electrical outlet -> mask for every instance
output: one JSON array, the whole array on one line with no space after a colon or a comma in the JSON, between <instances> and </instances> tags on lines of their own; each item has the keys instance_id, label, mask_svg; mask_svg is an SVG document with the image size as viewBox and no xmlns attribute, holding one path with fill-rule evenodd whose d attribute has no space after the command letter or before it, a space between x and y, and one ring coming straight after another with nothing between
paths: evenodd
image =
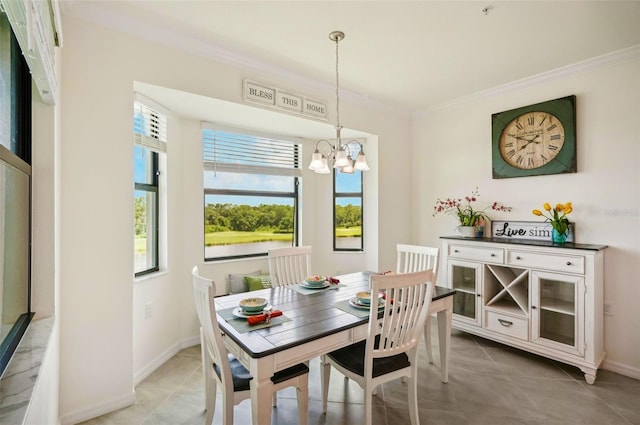
<instances>
[{"instance_id":1,"label":"electrical outlet","mask_svg":"<svg viewBox=\"0 0 640 425\"><path fill-rule=\"evenodd\" d=\"M150 301L145 304L145 319L150 319L152 316L152 302Z\"/></svg>"},{"instance_id":2,"label":"electrical outlet","mask_svg":"<svg viewBox=\"0 0 640 425\"><path fill-rule=\"evenodd\" d=\"M607 303L605 303L604 306L604 315L609 316L613 316L613 309L611 304Z\"/></svg>"}]
</instances>

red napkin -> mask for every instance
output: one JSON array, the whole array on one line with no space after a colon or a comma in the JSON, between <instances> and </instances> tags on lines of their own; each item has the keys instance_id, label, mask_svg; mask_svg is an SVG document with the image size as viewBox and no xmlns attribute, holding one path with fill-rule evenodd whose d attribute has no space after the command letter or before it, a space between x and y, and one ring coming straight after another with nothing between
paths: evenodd
<instances>
[{"instance_id":1,"label":"red napkin","mask_svg":"<svg viewBox=\"0 0 640 425\"><path fill-rule=\"evenodd\" d=\"M334 284L338 284L340 283L339 279L333 277L329 277L328 279L330 283Z\"/></svg>"},{"instance_id":2,"label":"red napkin","mask_svg":"<svg viewBox=\"0 0 640 425\"><path fill-rule=\"evenodd\" d=\"M267 318L269 314L265 313L257 315L248 317L246 322L250 325L255 325L263 322L268 319ZM271 318L279 316L283 314L282 311L278 310L273 310L273 311L269 313Z\"/></svg>"}]
</instances>

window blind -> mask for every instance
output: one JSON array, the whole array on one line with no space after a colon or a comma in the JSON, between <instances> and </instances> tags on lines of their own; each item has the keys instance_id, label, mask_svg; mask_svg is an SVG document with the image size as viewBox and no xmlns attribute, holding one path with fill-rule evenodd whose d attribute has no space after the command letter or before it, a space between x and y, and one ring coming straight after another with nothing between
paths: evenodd
<instances>
[{"instance_id":1,"label":"window blind","mask_svg":"<svg viewBox=\"0 0 640 425\"><path fill-rule=\"evenodd\" d=\"M136 101L134 104L134 143L140 146L156 152L166 153L167 131L167 116Z\"/></svg>"},{"instance_id":2,"label":"window blind","mask_svg":"<svg viewBox=\"0 0 640 425\"><path fill-rule=\"evenodd\" d=\"M203 158L205 171L214 171L259 174L301 177L300 162L300 143L276 136L270 136L263 134L250 134L236 130L213 127L209 124L203 124Z\"/></svg>"}]
</instances>

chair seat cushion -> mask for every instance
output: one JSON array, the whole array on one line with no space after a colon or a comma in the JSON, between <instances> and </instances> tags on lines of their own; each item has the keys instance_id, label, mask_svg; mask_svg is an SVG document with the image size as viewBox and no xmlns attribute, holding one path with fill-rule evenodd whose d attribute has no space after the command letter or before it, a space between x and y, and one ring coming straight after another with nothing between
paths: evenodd
<instances>
[{"instance_id":1,"label":"chair seat cushion","mask_svg":"<svg viewBox=\"0 0 640 425\"><path fill-rule=\"evenodd\" d=\"M233 382L234 391L248 391L250 388L250 382L253 378L250 373L235 356L228 354L229 361ZM301 363L277 372L271 377L272 383L277 384L304 374L309 373L309 367L303 363ZM215 363L213 366L216 374L220 379L220 369Z\"/></svg>"},{"instance_id":2,"label":"chair seat cushion","mask_svg":"<svg viewBox=\"0 0 640 425\"><path fill-rule=\"evenodd\" d=\"M364 376L364 365L366 345L366 339L351 345L332 352L328 354L331 359L342 367L360 376ZM404 353L393 356L373 359L373 377L377 377L410 366L408 356ZM379 338L376 338L376 347L378 346Z\"/></svg>"},{"instance_id":3,"label":"chair seat cushion","mask_svg":"<svg viewBox=\"0 0 640 425\"><path fill-rule=\"evenodd\" d=\"M234 391L248 391L250 388L250 382L253 378L250 373L234 355L228 354L228 357L233 381L233 385ZM215 372L219 378L221 377L220 370L217 364L214 364L213 367Z\"/></svg>"},{"instance_id":4,"label":"chair seat cushion","mask_svg":"<svg viewBox=\"0 0 640 425\"><path fill-rule=\"evenodd\" d=\"M309 373L309 368L305 363L300 363L289 368L277 372L271 377L272 383L277 384L301 375Z\"/></svg>"}]
</instances>

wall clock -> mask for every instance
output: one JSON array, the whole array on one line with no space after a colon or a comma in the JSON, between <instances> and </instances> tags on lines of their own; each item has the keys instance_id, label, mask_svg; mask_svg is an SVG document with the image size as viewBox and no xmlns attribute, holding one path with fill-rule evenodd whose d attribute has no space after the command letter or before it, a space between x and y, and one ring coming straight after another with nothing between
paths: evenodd
<instances>
[{"instance_id":1,"label":"wall clock","mask_svg":"<svg viewBox=\"0 0 640 425\"><path fill-rule=\"evenodd\" d=\"M576 161L576 130L575 105L576 95L561 98L497 113L492 115L492 161L493 179L567 173L577 172Z\"/></svg>"}]
</instances>

